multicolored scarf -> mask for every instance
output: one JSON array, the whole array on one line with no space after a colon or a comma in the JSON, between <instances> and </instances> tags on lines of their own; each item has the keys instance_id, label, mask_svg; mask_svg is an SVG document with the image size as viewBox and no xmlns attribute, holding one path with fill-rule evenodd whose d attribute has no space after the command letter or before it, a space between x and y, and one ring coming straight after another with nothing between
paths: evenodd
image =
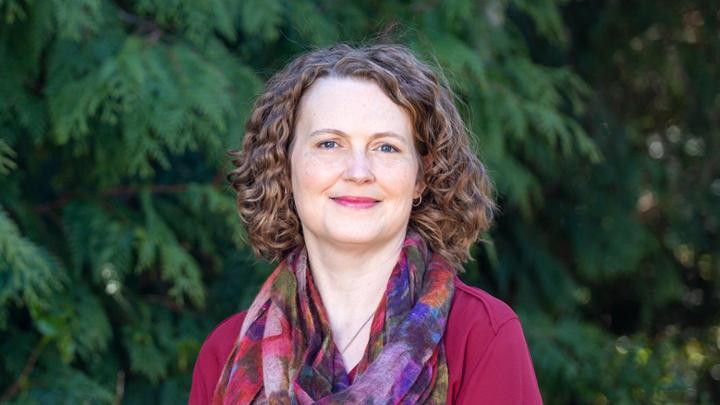
<instances>
[{"instance_id":1,"label":"multicolored scarf","mask_svg":"<svg viewBox=\"0 0 720 405\"><path fill-rule=\"evenodd\" d=\"M389 279L385 294L373 318L368 346L362 359L356 368L356 376L351 385L340 353L333 340L326 312L309 270L306 249L299 249L289 255L267 279L248 311L235 345L228 359L214 393L213 404L413 404L418 403L445 404L448 386L448 371L442 339L454 290L454 272L444 259L431 253L420 236L409 230L398 261Z\"/></svg>"}]
</instances>

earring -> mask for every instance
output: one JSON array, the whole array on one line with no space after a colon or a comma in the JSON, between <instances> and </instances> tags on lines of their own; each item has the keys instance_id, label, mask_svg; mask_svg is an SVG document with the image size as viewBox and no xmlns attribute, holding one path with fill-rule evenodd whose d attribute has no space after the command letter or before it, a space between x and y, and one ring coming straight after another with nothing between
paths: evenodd
<instances>
[{"instance_id":1,"label":"earring","mask_svg":"<svg viewBox=\"0 0 720 405\"><path fill-rule=\"evenodd\" d=\"M415 207L419 207L421 205L422 201L422 196L421 194L419 198L417 202L417 204L414 199L413 202L412 206Z\"/></svg>"}]
</instances>

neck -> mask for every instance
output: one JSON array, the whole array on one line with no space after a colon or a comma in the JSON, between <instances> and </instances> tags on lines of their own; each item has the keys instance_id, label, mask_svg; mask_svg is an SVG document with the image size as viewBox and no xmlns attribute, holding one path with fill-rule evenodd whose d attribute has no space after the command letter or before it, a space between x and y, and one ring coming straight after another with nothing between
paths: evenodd
<instances>
[{"instance_id":1,"label":"neck","mask_svg":"<svg viewBox=\"0 0 720 405\"><path fill-rule=\"evenodd\" d=\"M305 239L311 272L333 327L341 329L359 319L365 320L377 307L384 293L390 276L398 260L405 237L404 233L382 244L370 246L346 245L339 245L320 242L306 233Z\"/></svg>"}]
</instances>

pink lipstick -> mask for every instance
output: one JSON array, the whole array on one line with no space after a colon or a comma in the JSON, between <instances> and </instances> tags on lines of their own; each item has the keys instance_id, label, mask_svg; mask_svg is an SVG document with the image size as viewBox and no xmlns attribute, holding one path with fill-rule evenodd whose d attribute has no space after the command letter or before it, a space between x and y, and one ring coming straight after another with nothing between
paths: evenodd
<instances>
[{"instance_id":1,"label":"pink lipstick","mask_svg":"<svg viewBox=\"0 0 720 405\"><path fill-rule=\"evenodd\" d=\"M338 197L333 197L332 200L341 205L352 208L357 208L361 209L370 208L374 207L379 201L372 198L363 197L347 196L340 196Z\"/></svg>"}]
</instances>

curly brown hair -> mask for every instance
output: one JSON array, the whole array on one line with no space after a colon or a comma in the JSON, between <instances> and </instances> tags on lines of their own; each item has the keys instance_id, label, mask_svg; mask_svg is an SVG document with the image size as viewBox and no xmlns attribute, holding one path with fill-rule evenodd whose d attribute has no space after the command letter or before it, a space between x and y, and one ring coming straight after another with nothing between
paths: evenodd
<instances>
[{"instance_id":1,"label":"curly brown hair","mask_svg":"<svg viewBox=\"0 0 720 405\"><path fill-rule=\"evenodd\" d=\"M441 255L459 270L470 257L469 250L480 234L489 228L497 208L492 196L493 187L483 165L472 151L467 130L453 101L453 94L446 83L428 66L420 61L405 46L381 44L356 48L343 44L302 54L268 81L264 93L257 98L247 123L242 149L230 152L235 169L228 174L228 179L237 193L237 206L255 254L270 260L279 260L304 242L299 218L292 203L290 175L290 148L299 104L304 93L317 79L328 76L361 78L375 82L389 98L408 112L414 125L416 146L423 162L421 173L426 186L419 206L412 209L409 225L422 236L434 252Z\"/></svg>"}]
</instances>

